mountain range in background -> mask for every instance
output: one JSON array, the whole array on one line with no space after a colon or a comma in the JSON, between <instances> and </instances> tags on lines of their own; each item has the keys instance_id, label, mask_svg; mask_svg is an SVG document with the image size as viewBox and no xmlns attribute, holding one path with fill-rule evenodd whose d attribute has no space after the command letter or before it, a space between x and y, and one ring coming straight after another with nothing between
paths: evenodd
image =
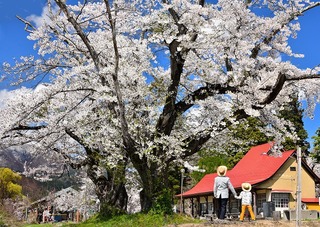
<instances>
[{"instance_id":1,"label":"mountain range in background","mask_svg":"<svg viewBox=\"0 0 320 227\"><path fill-rule=\"evenodd\" d=\"M78 189L81 183L78 174L75 170L68 168L61 171L56 167L56 172L52 172L55 168L51 168L52 171L49 173L41 166L50 166L54 165L54 162L48 160L41 156L33 155L26 150L18 148L19 149L9 149L0 151L0 167L4 167L12 169L12 170L21 174L22 178L19 183L22 187L23 195L27 196L31 201L37 200L46 196L51 192L56 192L60 190L71 186L75 189ZM37 169L33 173L33 175L25 174L26 164L29 169ZM39 180L39 176L45 176L46 174L51 175L45 180Z\"/></svg>"}]
</instances>

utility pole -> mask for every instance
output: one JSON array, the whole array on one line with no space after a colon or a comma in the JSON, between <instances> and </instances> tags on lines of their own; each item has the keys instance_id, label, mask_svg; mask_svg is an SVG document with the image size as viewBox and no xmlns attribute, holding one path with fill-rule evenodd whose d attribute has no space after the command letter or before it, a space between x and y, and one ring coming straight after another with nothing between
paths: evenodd
<instances>
[{"instance_id":1,"label":"utility pole","mask_svg":"<svg viewBox=\"0 0 320 227\"><path fill-rule=\"evenodd\" d=\"M301 149L298 145L297 150L297 182L296 199L296 227L300 227L301 225Z\"/></svg>"},{"instance_id":2,"label":"utility pole","mask_svg":"<svg viewBox=\"0 0 320 227\"><path fill-rule=\"evenodd\" d=\"M180 201L180 214L182 214L183 210L183 195L182 197L183 191L183 182L185 169L183 167L181 170L181 192L180 196L181 194Z\"/></svg>"}]
</instances>

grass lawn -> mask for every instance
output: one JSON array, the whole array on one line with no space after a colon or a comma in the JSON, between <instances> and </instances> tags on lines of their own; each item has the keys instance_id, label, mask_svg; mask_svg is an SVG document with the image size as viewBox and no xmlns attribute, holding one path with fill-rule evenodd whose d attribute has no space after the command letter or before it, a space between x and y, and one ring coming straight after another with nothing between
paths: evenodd
<instances>
[{"instance_id":1,"label":"grass lawn","mask_svg":"<svg viewBox=\"0 0 320 227\"><path fill-rule=\"evenodd\" d=\"M126 215L116 216L112 218L103 220L98 218L99 217L94 217L85 222L81 223L61 222L57 223L41 224L26 224L22 227L59 227L115 227L113 226L122 227L157 227L169 225L176 225L186 223L201 223L201 220L191 218L187 216L177 215L167 216L167 217L160 215L133 214L131 215Z\"/></svg>"}]
</instances>

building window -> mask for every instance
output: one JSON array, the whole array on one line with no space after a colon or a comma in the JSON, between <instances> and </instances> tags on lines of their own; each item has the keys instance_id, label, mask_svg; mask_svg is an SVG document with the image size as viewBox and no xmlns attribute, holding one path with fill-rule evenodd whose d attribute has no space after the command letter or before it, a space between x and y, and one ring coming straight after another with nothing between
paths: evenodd
<instances>
[{"instance_id":1,"label":"building window","mask_svg":"<svg viewBox=\"0 0 320 227\"><path fill-rule=\"evenodd\" d=\"M287 193L272 193L272 201L275 205L276 208L288 208L289 200L289 195L291 194Z\"/></svg>"},{"instance_id":2,"label":"building window","mask_svg":"<svg viewBox=\"0 0 320 227\"><path fill-rule=\"evenodd\" d=\"M200 204L201 208L201 216L204 216L204 214L207 214L206 205L206 203L202 203ZM213 204L214 203L210 202L208 204L208 214L212 214L213 212Z\"/></svg>"},{"instance_id":3,"label":"building window","mask_svg":"<svg viewBox=\"0 0 320 227\"><path fill-rule=\"evenodd\" d=\"M256 198L257 212L259 215L262 211L263 213L263 203L267 202L266 201L266 193L259 193L260 194L257 194Z\"/></svg>"},{"instance_id":4,"label":"building window","mask_svg":"<svg viewBox=\"0 0 320 227\"><path fill-rule=\"evenodd\" d=\"M290 171L296 171L296 167L290 167Z\"/></svg>"},{"instance_id":5,"label":"building window","mask_svg":"<svg viewBox=\"0 0 320 227\"><path fill-rule=\"evenodd\" d=\"M210 202L208 204L208 210L209 214L212 214L213 212L213 204L214 203Z\"/></svg>"},{"instance_id":6,"label":"building window","mask_svg":"<svg viewBox=\"0 0 320 227\"><path fill-rule=\"evenodd\" d=\"M229 201L230 205L229 204L228 209L230 207L230 210L234 209L232 208L237 208L238 209L240 205L240 200L236 199L230 199Z\"/></svg>"},{"instance_id":7,"label":"building window","mask_svg":"<svg viewBox=\"0 0 320 227\"><path fill-rule=\"evenodd\" d=\"M206 203L202 203L200 204L201 208L201 215L202 217L205 213L206 215Z\"/></svg>"}]
</instances>

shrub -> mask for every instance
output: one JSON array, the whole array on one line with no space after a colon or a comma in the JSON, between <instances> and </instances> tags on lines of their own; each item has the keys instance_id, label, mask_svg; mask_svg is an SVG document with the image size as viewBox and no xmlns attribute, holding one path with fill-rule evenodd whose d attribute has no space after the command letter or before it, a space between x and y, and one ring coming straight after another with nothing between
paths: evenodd
<instances>
[{"instance_id":1,"label":"shrub","mask_svg":"<svg viewBox=\"0 0 320 227\"><path fill-rule=\"evenodd\" d=\"M153 206L150 211L151 214L156 214L171 215L173 214L172 203L172 197L170 191L166 189L164 189L157 197Z\"/></svg>"}]
</instances>

